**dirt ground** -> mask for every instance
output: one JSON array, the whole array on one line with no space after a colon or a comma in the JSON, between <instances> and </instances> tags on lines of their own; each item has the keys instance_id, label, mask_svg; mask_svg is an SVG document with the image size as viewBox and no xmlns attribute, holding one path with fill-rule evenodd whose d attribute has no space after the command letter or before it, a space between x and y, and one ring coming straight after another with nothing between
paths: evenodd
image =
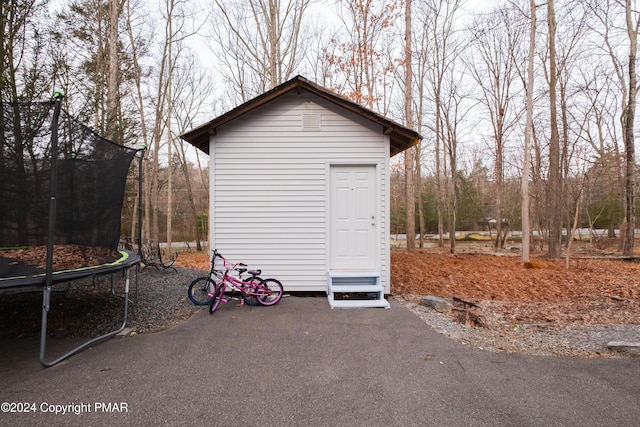
<instances>
[{"instance_id":1,"label":"dirt ground","mask_svg":"<svg viewBox=\"0 0 640 427\"><path fill-rule=\"evenodd\" d=\"M431 250L409 254L403 251L393 251L391 255L391 294L416 302L423 296L430 295L451 299L456 298L477 304L481 315L490 316L492 312L509 324L552 324L556 326L565 326L571 324L640 324L640 260L630 261L595 258L593 254L579 253L580 258L572 258L567 269L564 260L551 260L536 256L532 256L530 265L523 266L518 254L503 253L499 254L467 253L450 254ZM177 260L178 265L208 270L208 255L204 253L183 253Z\"/></svg>"}]
</instances>

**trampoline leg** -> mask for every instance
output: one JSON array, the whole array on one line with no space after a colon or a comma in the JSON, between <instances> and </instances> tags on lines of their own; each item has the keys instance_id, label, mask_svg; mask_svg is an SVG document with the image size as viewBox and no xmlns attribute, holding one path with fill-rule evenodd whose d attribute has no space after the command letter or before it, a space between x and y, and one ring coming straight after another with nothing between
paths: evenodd
<instances>
[{"instance_id":1,"label":"trampoline leg","mask_svg":"<svg viewBox=\"0 0 640 427\"><path fill-rule=\"evenodd\" d=\"M50 307L50 299L52 287L50 286L45 286L43 293L42 317L41 326L40 352L40 359L41 363L43 363L46 346L47 324L47 318Z\"/></svg>"},{"instance_id":2,"label":"trampoline leg","mask_svg":"<svg viewBox=\"0 0 640 427\"><path fill-rule=\"evenodd\" d=\"M135 302L137 305L138 301L138 289L139 281L140 267L140 263L137 263L136 266L135 286Z\"/></svg>"},{"instance_id":3,"label":"trampoline leg","mask_svg":"<svg viewBox=\"0 0 640 427\"><path fill-rule=\"evenodd\" d=\"M50 362L45 361L47 330L47 317L50 307L51 286L46 286L43 292L43 300L42 321L41 332L40 355L40 364L45 367L50 367L57 364L71 356L84 350L88 347L97 342L116 335L124 330L126 326L128 317L129 287L130 287L129 268L125 269L125 278L124 312L122 325L118 329L98 337L89 340L60 357Z\"/></svg>"}]
</instances>

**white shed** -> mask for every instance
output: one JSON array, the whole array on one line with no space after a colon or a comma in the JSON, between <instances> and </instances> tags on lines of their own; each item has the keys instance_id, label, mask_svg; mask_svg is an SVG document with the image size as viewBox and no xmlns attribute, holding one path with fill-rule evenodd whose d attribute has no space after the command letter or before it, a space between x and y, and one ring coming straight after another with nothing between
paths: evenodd
<instances>
[{"instance_id":1,"label":"white shed","mask_svg":"<svg viewBox=\"0 0 640 427\"><path fill-rule=\"evenodd\" d=\"M389 189L390 157L416 144L420 138L419 134L336 94L299 76L180 136L210 156L210 244L228 258L263 270L263 277L275 277L281 281L286 292L326 291L332 307L349 306L389 306L383 295L390 292Z\"/></svg>"}]
</instances>

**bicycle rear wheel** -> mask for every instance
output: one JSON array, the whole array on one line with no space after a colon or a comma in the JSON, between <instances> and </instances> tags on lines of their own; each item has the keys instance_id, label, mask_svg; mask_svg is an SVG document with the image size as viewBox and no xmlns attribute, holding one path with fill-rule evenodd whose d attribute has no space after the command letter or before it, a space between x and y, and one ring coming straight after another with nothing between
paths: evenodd
<instances>
[{"instance_id":1,"label":"bicycle rear wheel","mask_svg":"<svg viewBox=\"0 0 640 427\"><path fill-rule=\"evenodd\" d=\"M260 305L256 295L256 291L259 284L263 279L257 276L253 276L246 280L247 284L243 286L245 292L242 293L242 297L247 305L251 306L255 306Z\"/></svg>"},{"instance_id":2,"label":"bicycle rear wheel","mask_svg":"<svg viewBox=\"0 0 640 427\"><path fill-rule=\"evenodd\" d=\"M224 294L226 286L224 282L222 282L215 287L215 291L211 300L209 304L209 314L213 314L214 312L218 307L224 296Z\"/></svg>"},{"instance_id":3,"label":"bicycle rear wheel","mask_svg":"<svg viewBox=\"0 0 640 427\"><path fill-rule=\"evenodd\" d=\"M191 302L197 305L205 305L210 304L211 298L208 294L214 293L216 285L209 277L201 277L196 279L189 285L188 292L188 296Z\"/></svg>"},{"instance_id":4,"label":"bicycle rear wheel","mask_svg":"<svg viewBox=\"0 0 640 427\"><path fill-rule=\"evenodd\" d=\"M269 306L274 305L279 302L283 295L283 287L281 283L277 280L272 278L268 278L261 281L256 291L257 295L257 301L262 305Z\"/></svg>"}]
</instances>

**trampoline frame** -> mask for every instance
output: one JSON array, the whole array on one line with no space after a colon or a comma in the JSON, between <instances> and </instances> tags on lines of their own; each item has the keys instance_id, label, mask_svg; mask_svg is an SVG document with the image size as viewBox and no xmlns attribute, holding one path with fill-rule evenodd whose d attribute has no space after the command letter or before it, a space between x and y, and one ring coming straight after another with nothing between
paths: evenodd
<instances>
[{"instance_id":1,"label":"trampoline frame","mask_svg":"<svg viewBox=\"0 0 640 427\"><path fill-rule=\"evenodd\" d=\"M123 312L123 320L120 327L112 331L88 340L59 357L49 362L46 358L47 326L48 314L51 308L50 301L54 283L45 284L43 291L42 315L40 341L40 349L39 360L42 366L47 367L53 366L70 357L84 350L93 344L116 335L124 330L126 326L128 318L128 312L130 281L130 268L135 265L139 266L140 257L131 251L120 250L121 255L127 255L127 259L123 262L119 262L65 272L55 272L60 275L56 282L62 282L70 280L77 280L82 278L105 274L113 274L119 271L123 271L125 276L125 291L123 297L124 301ZM71 278L65 277L65 274L73 274ZM136 290L138 276L136 268Z\"/></svg>"}]
</instances>

